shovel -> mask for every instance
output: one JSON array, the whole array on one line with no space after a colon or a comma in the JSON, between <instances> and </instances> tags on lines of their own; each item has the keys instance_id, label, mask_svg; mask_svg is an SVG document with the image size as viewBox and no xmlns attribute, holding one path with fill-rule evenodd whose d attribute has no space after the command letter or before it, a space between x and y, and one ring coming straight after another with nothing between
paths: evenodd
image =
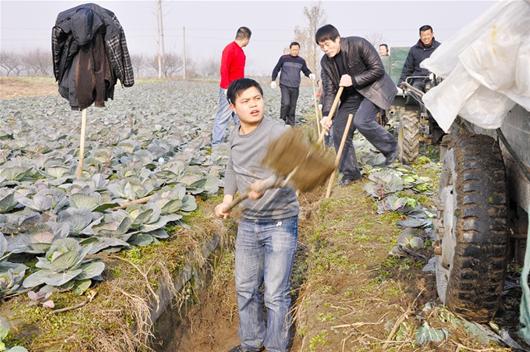
<instances>
[{"instance_id":1,"label":"shovel","mask_svg":"<svg viewBox=\"0 0 530 352\"><path fill-rule=\"evenodd\" d=\"M348 132L350 128L353 119L353 115L349 113L347 122L341 141L338 152L337 153L335 161L335 167L337 168L339 167L345 143L347 139ZM325 198L330 198L332 186L335 178L336 173L336 169L335 168L332 174L329 179Z\"/></svg>"},{"instance_id":2,"label":"shovel","mask_svg":"<svg viewBox=\"0 0 530 352\"><path fill-rule=\"evenodd\" d=\"M304 140L303 133L297 129L290 129L269 145L263 164L273 170L277 177L268 178L264 181L260 190L262 192L268 189L280 186L283 187L290 183L299 191L303 192L307 192L324 183L335 170L335 164L331 159L328 152L320 148L315 148L308 145ZM344 87L340 86L338 90L327 118L332 119L337 109ZM249 192L245 192L234 199L230 204L226 210L228 212L243 201L248 198ZM321 147L327 129L322 128L316 145Z\"/></svg>"},{"instance_id":3,"label":"shovel","mask_svg":"<svg viewBox=\"0 0 530 352\"><path fill-rule=\"evenodd\" d=\"M343 86L340 86L336 94L329 113L327 117L328 120L332 120L339 104L341 95L342 95L344 88ZM320 134L319 133L319 138L317 144L321 144L327 131L326 130L325 128L322 128L322 130Z\"/></svg>"},{"instance_id":4,"label":"shovel","mask_svg":"<svg viewBox=\"0 0 530 352\"><path fill-rule=\"evenodd\" d=\"M317 128L317 134L320 135L320 121L319 106L316 95L316 82L312 80L313 96L315 108L315 116Z\"/></svg>"},{"instance_id":5,"label":"shovel","mask_svg":"<svg viewBox=\"0 0 530 352\"><path fill-rule=\"evenodd\" d=\"M284 187L290 184L296 189L302 192L307 192L312 190L319 185L324 184L334 170L335 165L330 154L321 148L316 148L306 143L302 130L291 128L270 144L267 150L266 155L263 161L263 165L273 170L276 177L270 177L263 182L260 193L274 187ZM244 200L248 198L248 191L235 198L228 207L227 212Z\"/></svg>"}]
</instances>

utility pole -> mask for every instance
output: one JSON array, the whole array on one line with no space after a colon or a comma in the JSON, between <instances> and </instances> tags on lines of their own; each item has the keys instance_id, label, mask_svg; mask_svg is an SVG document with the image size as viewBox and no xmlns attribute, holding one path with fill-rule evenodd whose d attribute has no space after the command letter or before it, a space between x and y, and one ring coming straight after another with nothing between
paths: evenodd
<instances>
[{"instance_id":1,"label":"utility pole","mask_svg":"<svg viewBox=\"0 0 530 352\"><path fill-rule=\"evenodd\" d=\"M158 0L157 3L158 4L157 9L157 14L158 36L158 78L162 78L162 72L164 64L165 51L164 44L164 36L163 23L162 4L162 0Z\"/></svg>"},{"instance_id":2,"label":"utility pole","mask_svg":"<svg viewBox=\"0 0 530 352\"><path fill-rule=\"evenodd\" d=\"M183 79L186 80L187 78L186 71L187 73L186 67L187 69L186 60L186 30L184 25L183 28Z\"/></svg>"}]
</instances>

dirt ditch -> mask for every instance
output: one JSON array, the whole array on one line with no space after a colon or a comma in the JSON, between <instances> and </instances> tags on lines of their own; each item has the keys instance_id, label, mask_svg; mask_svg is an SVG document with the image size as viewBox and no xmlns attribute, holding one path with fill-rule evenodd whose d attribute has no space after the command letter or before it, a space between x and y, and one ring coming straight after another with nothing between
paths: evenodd
<instances>
[{"instance_id":1,"label":"dirt ditch","mask_svg":"<svg viewBox=\"0 0 530 352\"><path fill-rule=\"evenodd\" d=\"M330 352L341 351L507 351L511 350L487 338L477 327L446 310L437 299L434 274L421 271L428 261L420 257L392 257L387 254L395 244L401 229L395 224L404 216L396 212L377 214L375 202L363 191L364 181L345 188L336 187L332 199L321 200L323 189L301 197L299 252L293 276L293 312L296 321L291 352L314 351ZM168 351L227 351L239 342L237 334L238 322L233 276L234 257L232 252L225 252L215 266L211 287L199 296L199 304L191 308L183 323L177 329L175 342ZM445 339L440 343L431 342L421 346L417 345L417 334L424 325L445 331ZM517 324L513 313L508 320L502 312L496 322L506 327ZM519 305L510 303L506 297L503 311L516 312ZM423 253L428 259L433 250L428 248ZM425 169L418 172L431 172Z\"/></svg>"}]
</instances>

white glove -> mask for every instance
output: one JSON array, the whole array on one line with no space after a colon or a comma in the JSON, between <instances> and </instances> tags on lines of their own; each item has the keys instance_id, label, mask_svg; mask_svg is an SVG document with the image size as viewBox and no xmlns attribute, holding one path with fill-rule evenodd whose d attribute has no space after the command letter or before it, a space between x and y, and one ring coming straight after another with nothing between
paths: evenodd
<instances>
[{"instance_id":1,"label":"white glove","mask_svg":"<svg viewBox=\"0 0 530 352\"><path fill-rule=\"evenodd\" d=\"M309 79L313 80L314 82L316 79L316 75L314 73L310 73L309 75Z\"/></svg>"},{"instance_id":2,"label":"white glove","mask_svg":"<svg viewBox=\"0 0 530 352\"><path fill-rule=\"evenodd\" d=\"M349 87L352 86L352 79L350 75L346 74L343 74L340 79L339 86L345 87Z\"/></svg>"},{"instance_id":3,"label":"white glove","mask_svg":"<svg viewBox=\"0 0 530 352\"><path fill-rule=\"evenodd\" d=\"M272 89L276 89L277 86L276 81L272 81L270 85L270 86Z\"/></svg>"}]
</instances>

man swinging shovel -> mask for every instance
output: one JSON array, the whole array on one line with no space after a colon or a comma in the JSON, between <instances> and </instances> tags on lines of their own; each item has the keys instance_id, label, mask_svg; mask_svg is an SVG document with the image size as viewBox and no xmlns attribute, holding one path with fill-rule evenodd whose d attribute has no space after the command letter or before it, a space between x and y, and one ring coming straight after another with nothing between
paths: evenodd
<instances>
[{"instance_id":1,"label":"man swinging shovel","mask_svg":"<svg viewBox=\"0 0 530 352\"><path fill-rule=\"evenodd\" d=\"M331 25L325 25L317 30L315 37L316 42L325 54L321 60L323 91L323 115L322 124L325 129L333 128L333 140L335 148L338 152L346 126L349 114L354 115L353 122L348 131L339 165L339 169L343 176L340 183L343 187L361 178L361 174L358 165L352 140L355 128L385 156L385 165L389 165L397 158L397 143L394 137L376 122L376 115L379 109L388 109L392 103L397 92L395 85L385 71L379 55L375 49L366 39L359 37L341 37L337 29ZM336 96L340 98L340 106L336 115L333 120L328 117Z\"/></svg>"}]
</instances>

